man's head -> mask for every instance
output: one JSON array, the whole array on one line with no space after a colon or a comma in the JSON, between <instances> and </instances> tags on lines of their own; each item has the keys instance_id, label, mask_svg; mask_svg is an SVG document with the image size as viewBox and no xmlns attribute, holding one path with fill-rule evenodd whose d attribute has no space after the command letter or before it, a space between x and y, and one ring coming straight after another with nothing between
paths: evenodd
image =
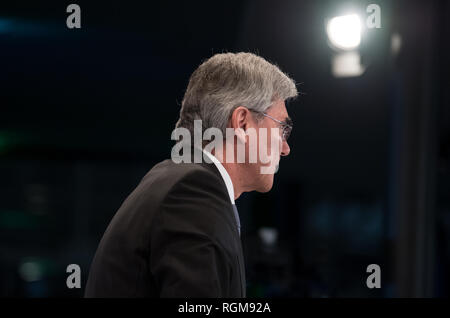
<instances>
[{"instance_id":1,"label":"man's head","mask_svg":"<svg viewBox=\"0 0 450 318\"><path fill-rule=\"evenodd\" d=\"M239 137L244 131L243 138L236 137L234 143L238 145L243 141L245 148L245 162L239 165L245 169L241 169L241 185L248 191L268 192L272 187L274 174L278 168L280 156L287 156L290 152L290 148L288 144L287 139L292 128L292 123L283 100L276 100L266 111L262 112L250 110L248 108L241 106L235 109L232 114L229 123L229 127L241 131L236 133ZM256 154L256 161L251 161L251 153Z\"/></svg>"},{"instance_id":2,"label":"man's head","mask_svg":"<svg viewBox=\"0 0 450 318\"><path fill-rule=\"evenodd\" d=\"M202 129L219 128L226 137L226 128L241 129L245 132L253 130L257 132L257 145L251 143L248 134L239 140L245 142L246 161L240 164L245 191L255 191L265 192L269 191L273 183L273 171L264 173L261 169L269 165L259 154L264 150L271 158L271 166L278 164L280 155L288 155L290 150L287 142L283 137L283 131L288 133L290 120L285 105L285 100L296 97L298 93L294 82L275 65L252 53L225 53L214 55L199 66L192 75L183 99L179 119L175 127L185 127L194 135L194 120L202 120ZM257 162L249 162L249 152L257 148ZM277 129L278 133L272 133L271 128ZM264 131L266 135L260 133Z\"/></svg>"}]
</instances>

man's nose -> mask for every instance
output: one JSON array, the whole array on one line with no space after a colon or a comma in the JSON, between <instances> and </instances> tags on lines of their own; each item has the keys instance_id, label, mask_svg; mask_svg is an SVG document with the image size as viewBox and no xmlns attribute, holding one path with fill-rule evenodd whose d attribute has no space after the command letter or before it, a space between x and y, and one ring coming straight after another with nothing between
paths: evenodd
<instances>
[{"instance_id":1,"label":"man's nose","mask_svg":"<svg viewBox=\"0 0 450 318\"><path fill-rule=\"evenodd\" d=\"M282 143L281 156L285 156L289 155L290 151L290 148L287 142L288 141L283 141Z\"/></svg>"}]
</instances>

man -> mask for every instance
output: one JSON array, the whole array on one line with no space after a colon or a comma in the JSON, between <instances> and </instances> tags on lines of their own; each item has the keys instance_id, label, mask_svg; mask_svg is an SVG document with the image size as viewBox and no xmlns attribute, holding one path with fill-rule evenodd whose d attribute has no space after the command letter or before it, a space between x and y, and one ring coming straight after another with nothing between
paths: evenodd
<instances>
[{"instance_id":1,"label":"man","mask_svg":"<svg viewBox=\"0 0 450 318\"><path fill-rule=\"evenodd\" d=\"M251 191L268 192L273 184L273 172L261 173L264 166L277 164L280 156L287 156L290 151L287 141L292 126L285 105L285 100L298 95L294 82L277 67L262 58L250 53L227 53L215 55L200 65L191 77L183 100L179 119L175 127L195 134L194 121L201 120L202 129L215 128L225 136L227 128L237 132L230 138L226 138L213 149L191 149L204 153L202 163L176 163L172 160L165 160L152 168L121 206L108 227L100 243L91 267L85 296L93 297L245 297L245 270L240 237L240 223L235 201L242 193ZM270 162L261 160L260 152L261 148L269 148ZM236 159L239 145L244 146L246 156L243 162ZM257 148L257 161L249 161L250 153ZM249 131L256 131L257 144L251 142ZM275 140L275 146L262 137L264 129L270 131L264 135L271 141ZM232 149L231 161L226 159Z\"/></svg>"}]
</instances>

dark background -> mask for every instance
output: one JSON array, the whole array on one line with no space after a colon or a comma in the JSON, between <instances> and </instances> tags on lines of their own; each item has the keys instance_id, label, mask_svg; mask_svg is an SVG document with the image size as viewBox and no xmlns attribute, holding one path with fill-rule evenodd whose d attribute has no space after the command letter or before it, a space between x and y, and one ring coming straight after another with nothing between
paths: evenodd
<instances>
[{"instance_id":1,"label":"dark background","mask_svg":"<svg viewBox=\"0 0 450 318\"><path fill-rule=\"evenodd\" d=\"M448 297L450 293L450 77L450 1L311 1L169 1L159 2L103 1L75 1L81 8L81 29L67 29L66 24L68 1L27 2L3 0L0 9L0 295L22 297L82 297L91 261L103 232L122 202L154 164L169 157L172 144L170 135L178 118L181 100L190 75L201 62L215 53L246 51L256 53L273 62L295 79L302 94L287 106L295 126L290 140L291 154L282 160L272 191L266 194L246 193L236 200L241 216L249 296L330 297ZM328 45L324 21L350 7L366 16L365 9L370 2L380 5L382 29L367 30L363 37L360 52L367 69L361 77L334 78L329 70L332 50ZM79 263L82 271L82 289L67 289L66 266ZM368 264L381 265L382 289L367 289ZM270 247L261 240L261 231L268 228L278 233L276 244ZM391 36L398 33L403 41L397 56L391 51Z\"/></svg>"}]
</instances>

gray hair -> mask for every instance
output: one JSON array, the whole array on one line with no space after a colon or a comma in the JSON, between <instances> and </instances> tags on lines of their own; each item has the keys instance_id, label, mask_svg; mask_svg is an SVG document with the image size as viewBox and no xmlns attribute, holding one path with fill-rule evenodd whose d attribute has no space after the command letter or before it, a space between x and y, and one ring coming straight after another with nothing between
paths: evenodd
<instances>
[{"instance_id":1,"label":"gray hair","mask_svg":"<svg viewBox=\"0 0 450 318\"><path fill-rule=\"evenodd\" d=\"M277 67L256 54L240 52L242 53L230 53L216 54L201 64L191 76L182 103L179 120L176 124L176 128L183 127L194 133L194 120L202 120L202 130L212 127L220 128L224 134L229 120L234 109L241 105L259 112L264 112L277 100L285 100L296 97L298 93L294 81Z\"/></svg>"}]
</instances>

